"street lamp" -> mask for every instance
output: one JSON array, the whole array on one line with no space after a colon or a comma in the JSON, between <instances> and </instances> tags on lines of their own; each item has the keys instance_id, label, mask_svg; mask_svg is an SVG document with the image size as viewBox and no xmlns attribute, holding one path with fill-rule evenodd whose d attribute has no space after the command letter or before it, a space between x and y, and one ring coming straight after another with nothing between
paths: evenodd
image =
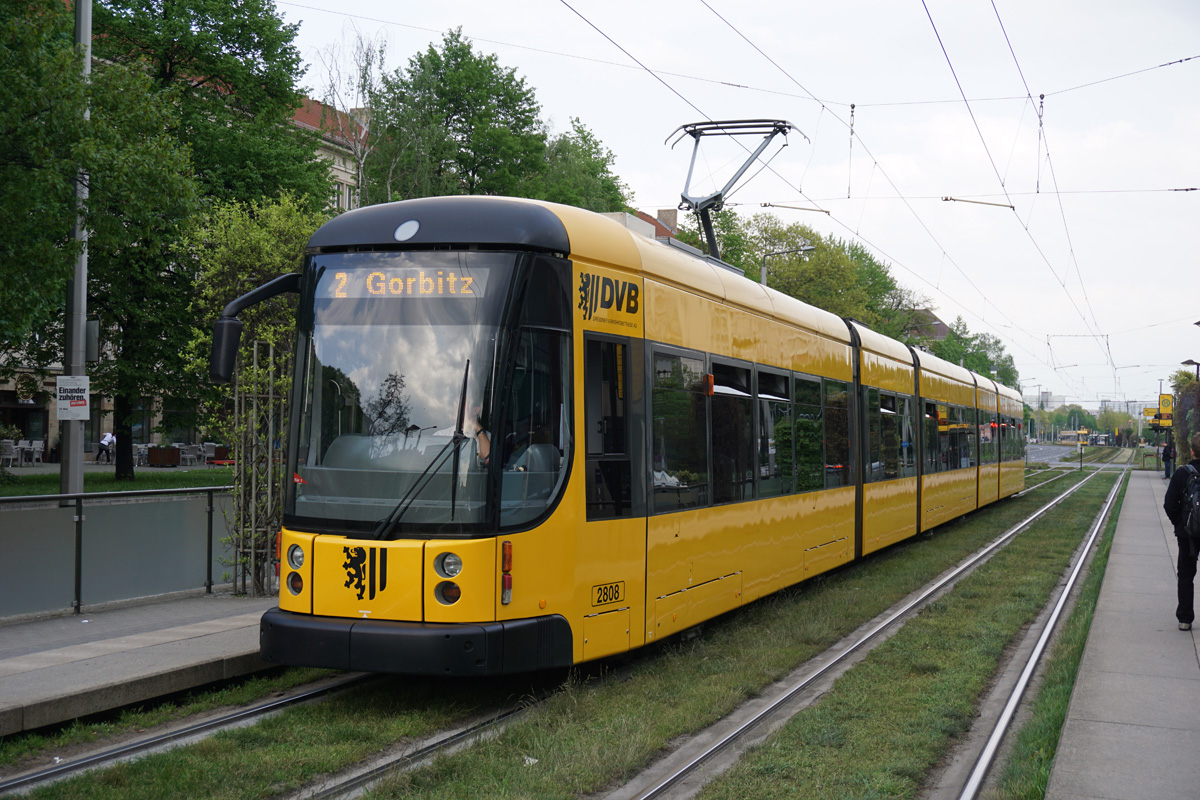
<instances>
[{"instance_id":1,"label":"street lamp","mask_svg":"<svg viewBox=\"0 0 1200 800\"><path fill-rule=\"evenodd\" d=\"M1196 379L1200 382L1200 363L1192 359L1188 359L1180 363L1183 365L1196 367Z\"/></svg>"},{"instance_id":2,"label":"street lamp","mask_svg":"<svg viewBox=\"0 0 1200 800\"><path fill-rule=\"evenodd\" d=\"M766 261L768 257L777 255L786 254L803 253L811 251L816 248L810 245L806 245L801 248L770 252L763 254L760 281L761 285L766 286Z\"/></svg>"}]
</instances>

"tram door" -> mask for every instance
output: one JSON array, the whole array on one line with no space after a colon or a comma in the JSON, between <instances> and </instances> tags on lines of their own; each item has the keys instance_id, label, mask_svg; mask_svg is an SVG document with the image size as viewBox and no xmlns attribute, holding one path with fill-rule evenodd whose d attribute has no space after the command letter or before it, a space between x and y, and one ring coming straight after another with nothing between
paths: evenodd
<instances>
[{"instance_id":1,"label":"tram door","mask_svg":"<svg viewBox=\"0 0 1200 800\"><path fill-rule=\"evenodd\" d=\"M580 587L589 590L583 623L584 657L588 659L618 652L643 643L645 604L645 544L646 524L644 350L640 339L587 334L584 341L584 430L582 438L585 451L586 523L579 535Z\"/></svg>"}]
</instances>

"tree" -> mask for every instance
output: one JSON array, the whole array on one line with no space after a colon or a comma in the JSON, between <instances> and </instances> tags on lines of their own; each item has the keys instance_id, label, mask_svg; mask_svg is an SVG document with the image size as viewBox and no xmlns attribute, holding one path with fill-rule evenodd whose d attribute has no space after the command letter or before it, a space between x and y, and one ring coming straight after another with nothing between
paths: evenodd
<instances>
[{"instance_id":1,"label":"tree","mask_svg":"<svg viewBox=\"0 0 1200 800\"><path fill-rule=\"evenodd\" d=\"M550 138L546 148L544 172L535 174L535 179L524 193L530 197L579 207L599 212L619 211L631 205L632 200L628 187L611 171L616 158L578 118L571 118L571 131Z\"/></svg>"},{"instance_id":2,"label":"tree","mask_svg":"<svg viewBox=\"0 0 1200 800\"><path fill-rule=\"evenodd\" d=\"M172 92L179 109L178 138L190 148L194 170L203 196L219 200L249 200L286 190L306 198L314 210L322 208L330 194L328 168L316 155L317 133L299 129L290 122L302 99L296 85L303 75L299 52L293 43L298 25L283 25L271 0L243 0L232 4L218 0L100 0L94 11L94 46L97 57L144 69L159 92Z\"/></svg>"},{"instance_id":3,"label":"tree","mask_svg":"<svg viewBox=\"0 0 1200 800\"><path fill-rule=\"evenodd\" d=\"M1189 440L1192 435L1200 430L1200 383L1192 371L1179 369L1172 374L1169 380L1173 394L1173 425L1171 429L1175 437L1177 452L1183 454L1186 462L1190 449Z\"/></svg>"},{"instance_id":4,"label":"tree","mask_svg":"<svg viewBox=\"0 0 1200 800\"><path fill-rule=\"evenodd\" d=\"M1090 430L1095 430L1097 426L1096 418L1077 404L1061 406L1050 414L1050 424L1061 430L1076 430L1083 428Z\"/></svg>"},{"instance_id":5,"label":"tree","mask_svg":"<svg viewBox=\"0 0 1200 800\"><path fill-rule=\"evenodd\" d=\"M93 391L113 396L117 479L134 479L131 430L134 414L145 398L186 392L182 357L190 329L187 311L192 291L193 275L174 260L174 247L199 200L185 149L174 135L176 107L168 97L153 93L146 75L120 66L107 66L94 72L92 151L89 171L91 186L88 205L89 243L89 311L100 318L103 351L108 355L90 369Z\"/></svg>"},{"instance_id":6,"label":"tree","mask_svg":"<svg viewBox=\"0 0 1200 800\"><path fill-rule=\"evenodd\" d=\"M951 363L960 365L981 375L993 377L1000 383L1013 388L1017 387L1019 377L1012 356L1006 353L999 338L989 334L972 334L960 315L951 326L946 338L930 343L930 350L939 357Z\"/></svg>"},{"instance_id":7,"label":"tree","mask_svg":"<svg viewBox=\"0 0 1200 800\"><path fill-rule=\"evenodd\" d=\"M376 196L398 199L425 194L514 194L542 169L546 138L534 92L511 68L501 67L496 56L477 54L459 29L445 34L440 49L433 46L409 59L408 66L382 78L380 91L372 100L373 131L386 138L370 176L381 185Z\"/></svg>"},{"instance_id":8,"label":"tree","mask_svg":"<svg viewBox=\"0 0 1200 800\"><path fill-rule=\"evenodd\" d=\"M866 293L866 305L872 328L878 332L897 340L907 342L913 338L910 333L925 317L920 310L929 304L929 300L913 291L902 286L896 281L888 266L878 260L861 244L831 238L831 244L842 250L855 265L858 279Z\"/></svg>"},{"instance_id":9,"label":"tree","mask_svg":"<svg viewBox=\"0 0 1200 800\"><path fill-rule=\"evenodd\" d=\"M371 121L371 98L381 93L379 72L386 59L386 45L382 38L368 40L356 31L353 43L347 48L337 44L328 46L321 57L327 76L323 95L324 103L322 129L337 138L342 145L350 150L355 169L355 207L370 204L371 198L366 172L367 162L378 138L370 135ZM341 65L349 50L349 71Z\"/></svg>"},{"instance_id":10,"label":"tree","mask_svg":"<svg viewBox=\"0 0 1200 800\"><path fill-rule=\"evenodd\" d=\"M71 8L59 0L11 0L0 4L0 106L6 110L0 122L0 219L4 219L4 233L0 242L0 351L17 347L30 332L49 326L63 300L76 251L69 239L75 218L73 182L80 166L80 147L86 131L84 116L86 92L82 74L82 58L73 46Z\"/></svg>"},{"instance_id":11,"label":"tree","mask_svg":"<svg viewBox=\"0 0 1200 800\"><path fill-rule=\"evenodd\" d=\"M209 385L207 381L213 322L228 302L281 275L296 271L301 267L306 242L328 216L309 210L301 201L285 193L276 198L243 203L234 201L219 203L207 210L182 240L179 254L196 276L194 298L188 310L190 337L188 348L188 370L195 385L202 387L199 423L220 440L230 441L233 437L232 421L226 412L231 396L229 387ZM285 392L291 377L282 360L289 357L294 340L297 302L295 295L283 294L242 311L238 316L243 325L240 354L243 365L251 363L254 340L272 345L282 361L277 365L278 392Z\"/></svg>"},{"instance_id":12,"label":"tree","mask_svg":"<svg viewBox=\"0 0 1200 800\"><path fill-rule=\"evenodd\" d=\"M753 240L756 248L761 254L809 247L813 249L803 253L789 253L767 257L768 285L788 295L841 316L855 318L870 327L876 322L868 306L868 293L861 280L856 264L837 243L798 223L784 224L773 215L759 214L753 218Z\"/></svg>"},{"instance_id":13,"label":"tree","mask_svg":"<svg viewBox=\"0 0 1200 800\"><path fill-rule=\"evenodd\" d=\"M99 61L83 91L91 116L71 146L70 159L87 174L88 196L83 216L88 235L88 270L89 312L101 321L103 361L90 370L93 391L114 396L116 415L113 422L118 438L117 478L133 477L131 419L142 398L178 386L179 354L187 338L179 335L191 290L190 276L174 268L170 248L195 207L197 196L186 148L177 140L178 109L173 92L153 92L150 78L142 71ZM22 363L44 369L64 356L64 326L61 286L54 286L55 295L44 299L47 311L38 329L20 342L8 342ZM74 199L47 197L64 219L72 220L75 213ZM50 248L64 247L52 226L48 230L28 233Z\"/></svg>"},{"instance_id":14,"label":"tree","mask_svg":"<svg viewBox=\"0 0 1200 800\"><path fill-rule=\"evenodd\" d=\"M720 253L721 260L741 270L746 276L758 276L758 269L754 262L754 244L750 227L732 208L724 208L711 213L714 232ZM705 252L709 252L709 247L698 216L693 214L684 218L680 225L679 239Z\"/></svg>"},{"instance_id":15,"label":"tree","mask_svg":"<svg viewBox=\"0 0 1200 800\"><path fill-rule=\"evenodd\" d=\"M243 325L236 386L207 384L213 322L228 302L275 278L301 269L306 242L326 218L286 193L272 200L218 203L203 214L181 244L180 257L196 274L196 295L188 313L193 322L188 352L189 372L201 387L198 424L211 439L232 445L236 456L232 525L236 553L266 549L268 532L276 531L282 514L279 492L254 491L256 486L283 484L285 455L270 439L288 429L297 303L295 294L283 294L243 310L238 316ZM265 560L243 559L236 575L245 575L256 592L268 584ZM327 370L326 375L348 385L346 375ZM342 410L326 403L324 415L341 414ZM259 570L249 575L244 571L256 564ZM317 430L332 430L332 426L317 424ZM241 395L242 403L235 402L235 391ZM248 396L257 398L253 403L244 402Z\"/></svg>"}]
</instances>

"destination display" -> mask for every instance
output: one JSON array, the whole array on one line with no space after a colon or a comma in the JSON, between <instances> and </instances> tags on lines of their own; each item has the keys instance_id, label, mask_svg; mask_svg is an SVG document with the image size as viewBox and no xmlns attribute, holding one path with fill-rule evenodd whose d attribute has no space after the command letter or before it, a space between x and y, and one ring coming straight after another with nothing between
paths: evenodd
<instances>
[{"instance_id":1,"label":"destination display","mask_svg":"<svg viewBox=\"0 0 1200 800\"><path fill-rule=\"evenodd\" d=\"M485 296L488 270L474 270L469 273L462 270L448 269L428 269L408 267L399 268L347 271L337 271L326 285L327 297L338 299L347 298L444 298L479 299Z\"/></svg>"}]
</instances>

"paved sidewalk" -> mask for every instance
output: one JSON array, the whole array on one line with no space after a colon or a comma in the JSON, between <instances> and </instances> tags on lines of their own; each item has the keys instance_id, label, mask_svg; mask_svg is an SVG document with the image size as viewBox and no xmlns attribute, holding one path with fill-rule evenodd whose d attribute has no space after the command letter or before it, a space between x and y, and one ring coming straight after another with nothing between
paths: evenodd
<instances>
[{"instance_id":1,"label":"paved sidewalk","mask_svg":"<svg viewBox=\"0 0 1200 800\"><path fill-rule=\"evenodd\" d=\"M1175 567L1177 548L1171 525L1161 507L1167 483L1161 472L1134 471L1119 518L1108 565L1046 793L1047 800L1078 800L1086 797L1107 800L1177 800L1200 797L1200 663L1194 631L1177 630Z\"/></svg>"},{"instance_id":2,"label":"paved sidewalk","mask_svg":"<svg viewBox=\"0 0 1200 800\"><path fill-rule=\"evenodd\" d=\"M276 598L247 598L224 594L188 596L156 603L0 625L0 736L72 719L269 668L258 656L258 622L262 612L276 604Z\"/></svg>"}]
</instances>

